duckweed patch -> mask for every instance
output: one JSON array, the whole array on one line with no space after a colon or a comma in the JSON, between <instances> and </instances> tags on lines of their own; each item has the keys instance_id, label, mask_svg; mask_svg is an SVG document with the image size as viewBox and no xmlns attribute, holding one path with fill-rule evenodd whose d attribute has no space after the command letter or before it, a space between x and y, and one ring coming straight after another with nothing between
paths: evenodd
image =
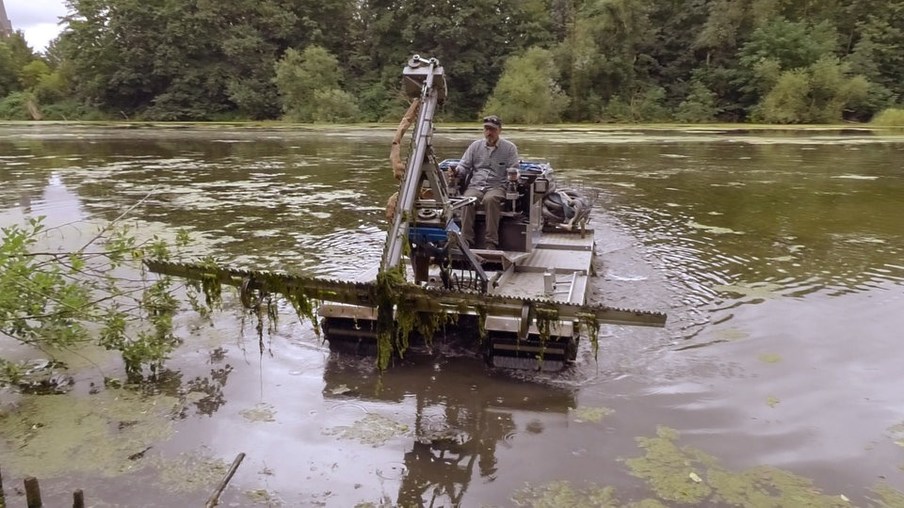
<instances>
[{"instance_id":1,"label":"duckweed patch","mask_svg":"<svg viewBox=\"0 0 904 508\"><path fill-rule=\"evenodd\" d=\"M740 506L793 508L806 506L824 508L847 507L851 505L839 495L833 496L822 494L810 480L776 468L761 466L738 473L731 472L720 466L715 458L699 450L677 446L678 433L672 429L661 427L654 438L638 438L639 446L646 451L644 456L625 461L634 475L646 480L658 497L668 503L673 502L700 505L718 505L723 504Z\"/></svg>"},{"instance_id":2,"label":"duckweed patch","mask_svg":"<svg viewBox=\"0 0 904 508\"><path fill-rule=\"evenodd\" d=\"M888 431L891 435L897 445L904 447L904 423L895 425L889 428Z\"/></svg>"},{"instance_id":3,"label":"duckweed patch","mask_svg":"<svg viewBox=\"0 0 904 508\"><path fill-rule=\"evenodd\" d=\"M184 453L173 459L168 460L160 459L152 462L159 472L162 486L173 492L192 492L209 490L213 486L217 485L229 469L229 464L222 460L201 455L197 453Z\"/></svg>"},{"instance_id":4,"label":"duckweed patch","mask_svg":"<svg viewBox=\"0 0 904 508\"><path fill-rule=\"evenodd\" d=\"M120 389L109 389L88 397L63 395L26 396L15 411L0 416L0 434L3 442L0 454L5 468L18 471L23 471L40 478L51 478L74 473L90 473L110 477L137 470L146 466L146 461L130 459L172 435L172 417L182 409L178 399L164 395L146 396Z\"/></svg>"},{"instance_id":5,"label":"duckweed patch","mask_svg":"<svg viewBox=\"0 0 904 508\"><path fill-rule=\"evenodd\" d=\"M640 501L628 504L626 508L667 508L666 505L657 500L651 499L646 499Z\"/></svg>"},{"instance_id":6,"label":"duckweed patch","mask_svg":"<svg viewBox=\"0 0 904 508\"><path fill-rule=\"evenodd\" d=\"M692 228L701 230L715 235L732 234L741 235L745 233L737 231L731 229L722 227L705 225L694 221L691 221L686 224Z\"/></svg>"},{"instance_id":7,"label":"duckweed patch","mask_svg":"<svg viewBox=\"0 0 904 508\"><path fill-rule=\"evenodd\" d=\"M782 286L778 284L762 282L760 283L745 283L730 285L718 285L713 287L713 290L720 292L737 294L744 298L763 299L771 299L780 296L778 292L782 290Z\"/></svg>"},{"instance_id":8,"label":"duckweed patch","mask_svg":"<svg viewBox=\"0 0 904 508\"><path fill-rule=\"evenodd\" d=\"M277 506L281 506L280 501L273 495L265 489L255 489L255 490L244 491L244 497L250 502L256 505Z\"/></svg>"},{"instance_id":9,"label":"duckweed patch","mask_svg":"<svg viewBox=\"0 0 904 508\"><path fill-rule=\"evenodd\" d=\"M323 434L339 437L340 439L355 440L359 442L377 447L394 438L407 435L410 431L409 426L394 421L386 417L376 414L370 413L350 426L341 426L326 430Z\"/></svg>"},{"instance_id":10,"label":"duckweed patch","mask_svg":"<svg viewBox=\"0 0 904 508\"><path fill-rule=\"evenodd\" d=\"M720 329L715 331L714 334L717 340L731 342L745 339L749 337L749 333L740 329L736 328L727 328L725 329Z\"/></svg>"},{"instance_id":11,"label":"duckweed patch","mask_svg":"<svg viewBox=\"0 0 904 508\"><path fill-rule=\"evenodd\" d=\"M714 492L706 482L694 482L689 475L696 472L702 477L701 471L705 471L716 462L713 458L699 451L688 448L680 448L675 443L678 437L677 432L668 428L660 427L655 438L638 438L639 445L647 453L642 457L628 459L626 462L634 475L647 481L656 494L664 500L682 503L699 503L709 497Z\"/></svg>"},{"instance_id":12,"label":"duckweed patch","mask_svg":"<svg viewBox=\"0 0 904 508\"><path fill-rule=\"evenodd\" d=\"M880 504L878 505L883 508L895 508L904 507L904 493L883 483L873 488L872 493L876 496L872 499Z\"/></svg>"},{"instance_id":13,"label":"duckweed patch","mask_svg":"<svg viewBox=\"0 0 904 508\"><path fill-rule=\"evenodd\" d=\"M614 413L614 410L606 407L582 407L571 410L572 419L576 422L581 423L600 423L604 417L608 416Z\"/></svg>"},{"instance_id":14,"label":"duckweed patch","mask_svg":"<svg viewBox=\"0 0 904 508\"><path fill-rule=\"evenodd\" d=\"M252 422L274 422L276 421L275 417L276 411L272 405L264 403L260 403L254 407L240 411L239 414L246 420Z\"/></svg>"},{"instance_id":15,"label":"duckweed patch","mask_svg":"<svg viewBox=\"0 0 904 508\"><path fill-rule=\"evenodd\" d=\"M557 481L539 486L528 486L514 494L511 498L515 505L520 507L541 508L559 508L563 507L586 508L605 508L622 506L615 497L615 491L613 487L606 487L592 486L582 489L577 488L567 481Z\"/></svg>"},{"instance_id":16,"label":"duckweed patch","mask_svg":"<svg viewBox=\"0 0 904 508\"><path fill-rule=\"evenodd\" d=\"M780 355L773 353L767 353L759 356L758 358L761 362L773 364L778 363L782 361L782 357Z\"/></svg>"},{"instance_id":17,"label":"duckweed patch","mask_svg":"<svg viewBox=\"0 0 904 508\"><path fill-rule=\"evenodd\" d=\"M353 390L343 383L336 387L328 391L333 395L343 395L352 392Z\"/></svg>"}]
</instances>

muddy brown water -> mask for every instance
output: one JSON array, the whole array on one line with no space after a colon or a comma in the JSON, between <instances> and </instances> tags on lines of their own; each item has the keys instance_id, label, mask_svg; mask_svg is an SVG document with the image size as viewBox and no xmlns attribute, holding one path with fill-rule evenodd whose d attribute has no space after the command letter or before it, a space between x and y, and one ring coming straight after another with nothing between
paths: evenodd
<instances>
[{"instance_id":1,"label":"muddy brown water","mask_svg":"<svg viewBox=\"0 0 904 508\"><path fill-rule=\"evenodd\" d=\"M750 133L710 131L508 131L524 157L549 160L563 185L597 196L593 219L599 260L594 298L612 305L668 312L666 329L603 326L598 360L584 342L576 366L562 373L538 375L492 369L466 350L404 360L378 376L370 359L333 356L311 328L286 312L261 353L253 326L230 304L208 324L187 311L178 321L184 340L152 395L103 386L103 377L123 377L119 360L99 351L53 352L69 366L76 383L69 394L35 396L0 390L0 469L8 505L25 505L18 487L25 476L40 477L47 505L64 506L79 487L93 506L202 506L238 452L247 456L221 498L224 506L813 506L904 506L904 219L904 136L861 132ZM0 127L0 221L4 226L41 214L51 226L65 225L59 243L77 245L82 223L113 219L137 203L130 220L145 233L188 229L198 240L198 249L232 264L349 278L378 262L384 239L383 205L395 186L386 164L392 129L337 130L47 127ZM476 133L438 129L435 142L439 157L458 157ZM16 361L48 355L1 338L0 354Z\"/></svg>"}]
</instances>

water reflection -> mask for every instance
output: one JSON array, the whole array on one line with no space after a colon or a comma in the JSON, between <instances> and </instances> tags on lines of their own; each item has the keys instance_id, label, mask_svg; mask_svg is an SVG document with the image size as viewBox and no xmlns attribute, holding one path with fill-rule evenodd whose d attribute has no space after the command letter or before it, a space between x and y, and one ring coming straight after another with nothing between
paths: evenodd
<instances>
[{"instance_id":1,"label":"water reflection","mask_svg":"<svg viewBox=\"0 0 904 508\"><path fill-rule=\"evenodd\" d=\"M187 380L184 371L164 368L153 377L136 384L125 385L128 388L150 396L164 395L178 399L181 403L173 414L174 418L184 420L193 415L200 415L211 417L227 402L224 390L230 374L234 370L233 366L227 363L221 367L213 367L207 375L199 375ZM108 380L109 387L120 387L120 382L116 380ZM100 389L94 389L92 393L98 393Z\"/></svg>"},{"instance_id":2,"label":"water reflection","mask_svg":"<svg viewBox=\"0 0 904 508\"><path fill-rule=\"evenodd\" d=\"M230 373L234 370L232 365L226 363L220 367L216 366L225 362L227 351L222 347L218 347L210 351L208 363L213 366L208 376L198 376L188 382L185 389L192 397L197 413L207 416L211 416L227 402L224 391Z\"/></svg>"},{"instance_id":3,"label":"water reflection","mask_svg":"<svg viewBox=\"0 0 904 508\"><path fill-rule=\"evenodd\" d=\"M423 359L406 365L391 375L379 375L359 361L332 354L324 369L324 397L332 400L413 403L415 410L414 436L409 450L404 453L396 502L396 506L460 506L471 482L480 479L491 481L498 472L497 451L500 446L507 446L518 432L543 433L543 424L535 417L522 431L517 428L513 415L566 414L576 406L574 390L516 380L503 375L488 375L479 360L457 359L453 362L439 364Z\"/></svg>"}]
</instances>

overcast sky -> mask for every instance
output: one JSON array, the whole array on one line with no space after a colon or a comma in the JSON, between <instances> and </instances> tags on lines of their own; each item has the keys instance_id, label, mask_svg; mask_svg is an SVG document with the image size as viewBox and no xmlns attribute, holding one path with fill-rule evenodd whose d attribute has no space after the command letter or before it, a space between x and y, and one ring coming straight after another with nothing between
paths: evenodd
<instances>
[{"instance_id":1,"label":"overcast sky","mask_svg":"<svg viewBox=\"0 0 904 508\"><path fill-rule=\"evenodd\" d=\"M67 14L65 0L2 0L14 30L19 30L23 32L30 47L36 51L43 51L48 43L58 35L61 26L58 26L59 18Z\"/></svg>"}]
</instances>

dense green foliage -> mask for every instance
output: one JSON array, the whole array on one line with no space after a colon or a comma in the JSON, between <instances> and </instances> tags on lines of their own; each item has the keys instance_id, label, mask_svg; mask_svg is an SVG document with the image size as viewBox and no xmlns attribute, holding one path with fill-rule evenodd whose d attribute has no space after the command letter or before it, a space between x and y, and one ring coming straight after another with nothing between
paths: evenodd
<instances>
[{"instance_id":1,"label":"dense green foliage","mask_svg":"<svg viewBox=\"0 0 904 508\"><path fill-rule=\"evenodd\" d=\"M534 46L521 56L513 56L506 62L505 69L485 107L485 114L489 115L497 111L504 111L508 121L519 123L555 123L561 120L563 112L568 105L569 99L560 89L557 82L551 52Z\"/></svg>"},{"instance_id":2,"label":"dense green foliage","mask_svg":"<svg viewBox=\"0 0 904 508\"><path fill-rule=\"evenodd\" d=\"M878 112L904 104L904 0L833 0L819 3L784 0L700 0L657 2L650 0L470 0L466 2L407 0L239 0L225 3L208 0L70 0L65 32L42 54L35 54L18 33L0 41L0 98L12 95L0 108L0 117L60 119L105 117L162 120L266 119L283 117L298 121L396 121L406 105L399 93L400 70L411 54L438 57L449 77L449 98L440 113L446 120L470 120L490 111L517 122L657 122L757 121L775 123L821 123L870 120Z\"/></svg>"},{"instance_id":3,"label":"dense green foliage","mask_svg":"<svg viewBox=\"0 0 904 508\"><path fill-rule=\"evenodd\" d=\"M290 48L276 64L276 82L286 117L292 121L312 122L353 121L359 117L357 101L351 94L341 89L340 84L342 74L336 57L320 46L311 45L302 53Z\"/></svg>"}]
</instances>

